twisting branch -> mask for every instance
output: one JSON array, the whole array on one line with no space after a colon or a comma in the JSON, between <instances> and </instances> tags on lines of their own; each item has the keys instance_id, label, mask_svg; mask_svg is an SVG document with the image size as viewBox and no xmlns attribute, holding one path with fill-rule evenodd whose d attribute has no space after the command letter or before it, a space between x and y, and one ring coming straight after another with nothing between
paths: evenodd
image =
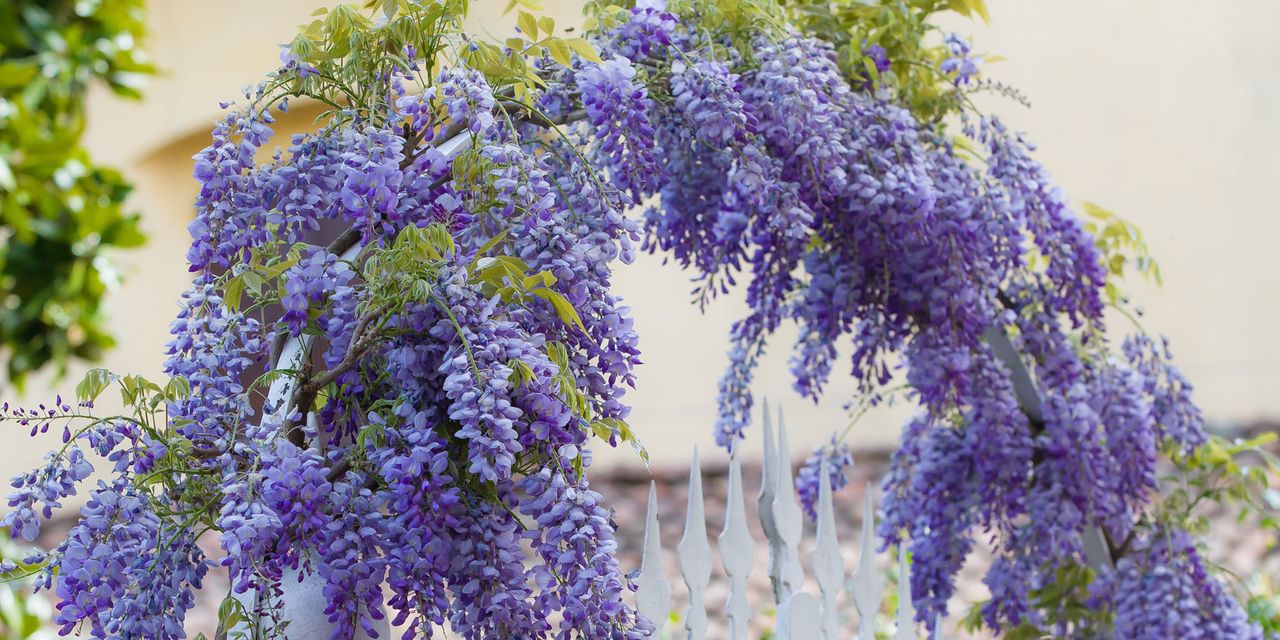
<instances>
[{"instance_id":1,"label":"twisting branch","mask_svg":"<svg viewBox=\"0 0 1280 640\"><path fill-rule=\"evenodd\" d=\"M309 356L305 361L298 375L292 399L288 405L292 408L287 415L282 430L293 444L300 447L305 445L301 423L306 420L306 415L312 410L315 399L321 390L358 365L361 359L376 342L379 335L378 331L369 329L370 324L387 310L384 304L370 309L359 318L352 334L352 338L342 360L331 369L317 373Z\"/></svg>"}]
</instances>

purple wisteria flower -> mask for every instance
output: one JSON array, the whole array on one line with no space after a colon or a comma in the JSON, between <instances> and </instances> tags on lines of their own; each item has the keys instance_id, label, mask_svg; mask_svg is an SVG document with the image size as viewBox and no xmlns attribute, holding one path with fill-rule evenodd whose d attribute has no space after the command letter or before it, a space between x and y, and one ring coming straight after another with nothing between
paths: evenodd
<instances>
[{"instance_id":1,"label":"purple wisteria flower","mask_svg":"<svg viewBox=\"0 0 1280 640\"><path fill-rule=\"evenodd\" d=\"M1138 640L1179 637L1204 640L1226 638L1245 640L1260 640L1264 637L1261 629L1231 597L1223 583L1209 574L1199 551L1187 533L1180 531L1157 531L1136 544L1133 552L1120 561L1113 575L1107 576L1108 597L1115 599L1115 630L1118 636Z\"/></svg>"},{"instance_id":2,"label":"purple wisteria flower","mask_svg":"<svg viewBox=\"0 0 1280 640\"><path fill-rule=\"evenodd\" d=\"M356 275L347 263L341 262L337 256L322 250L315 250L300 259L298 263L288 269L284 275L285 283L285 292L281 299L281 305L284 309L283 320L290 334L296 336L302 333L309 321L309 310L330 298L343 298L351 295L351 284Z\"/></svg>"},{"instance_id":3,"label":"purple wisteria flower","mask_svg":"<svg viewBox=\"0 0 1280 640\"><path fill-rule=\"evenodd\" d=\"M606 158L614 180L622 189L636 196L649 191L657 184L661 176L655 156L657 152L653 126L649 122L648 116L651 106L645 87L636 81L637 71L630 59L618 56L578 71L576 80L588 121L595 127L602 159Z\"/></svg>"},{"instance_id":4,"label":"purple wisteria flower","mask_svg":"<svg viewBox=\"0 0 1280 640\"><path fill-rule=\"evenodd\" d=\"M801 466L796 476L795 485L802 506L807 516L815 521L818 516L816 510L819 496L821 465L825 457L828 466L828 479L833 493L843 489L849 482L848 471L855 464L852 452L847 443L837 443L834 436L829 444L816 448Z\"/></svg>"},{"instance_id":5,"label":"purple wisteria flower","mask_svg":"<svg viewBox=\"0 0 1280 640\"><path fill-rule=\"evenodd\" d=\"M940 64L940 70L952 78L952 82L957 86L970 84L979 72L978 68L982 61L981 56L970 56L971 44L954 33L949 33L944 38L944 43L951 55Z\"/></svg>"},{"instance_id":6,"label":"purple wisteria flower","mask_svg":"<svg viewBox=\"0 0 1280 640\"><path fill-rule=\"evenodd\" d=\"M1184 531L1150 523L1161 447L1193 451L1208 438L1188 380L1170 362L1168 346L1138 335L1112 354L1101 321L1106 274L1097 245L1024 139L993 118L962 119L968 146L898 102L889 85L846 76L837 47L761 19L745 37L688 15L683 24L658 1L610 13L590 38L599 52L527 59L513 47L497 52L457 32L412 44L394 12L422 10L418 3L391 3L384 21L343 27L371 37L359 51L379 64L329 73L351 52L316 55L311 39L285 50L280 71L214 126L212 143L194 158L199 191L188 259L195 279L181 299L166 350L166 384L94 374L87 391L116 382L132 414L70 427L92 407L92 398L0 413L34 434L67 422L63 447L16 480L2 524L27 541L92 477L91 452L107 458L112 475L92 488L68 537L46 555L36 585L57 593L63 634L79 628L96 638L178 638L211 563L194 540L198 531L215 531L234 593L250 596L266 634L280 632L285 576L320 582L336 640L390 618L412 640L444 627L465 638L648 638L658 627L631 608L609 508L588 481L594 437L615 445L631 438L626 391L637 384L639 339L625 302L612 291L613 264L633 261L638 250L663 251L690 272L701 305L743 284L747 313L731 327L727 370L718 388L717 442L730 449L742 438L752 411L751 382L769 341L786 321L799 327L789 364L797 392L817 401L834 370L847 366L863 402L882 403L895 377L918 406L885 477L881 537L912 552L911 589L919 620L932 624L947 612L957 574L982 534L994 551L983 618L996 631L1056 620L1035 594L1085 563L1083 537L1090 532L1133 543L1116 565L1089 585L1091 606L1124 637L1260 637ZM271 108L300 93L330 104L324 125L258 161L273 136ZM834 440L806 459L796 485L811 518L825 456L834 490L844 487L853 455ZM958 88L975 83L980 62L967 42L950 34L940 71ZM874 43L861 52L881 74L897 63ZM324 248L312 242L341 226L349 230ZM450 53L432 60L418 54L442 46ZM314 27L342 23L343 8Z\"/></svg>"}]
</instances>

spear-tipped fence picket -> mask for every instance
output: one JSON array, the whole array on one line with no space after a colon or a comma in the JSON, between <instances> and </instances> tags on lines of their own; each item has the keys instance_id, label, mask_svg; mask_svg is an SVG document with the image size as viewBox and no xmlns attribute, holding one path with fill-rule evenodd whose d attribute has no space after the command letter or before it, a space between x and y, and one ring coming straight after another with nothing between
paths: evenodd
<instances>
[{"instance_id":1,"label":"spear-tipped fence picket","mask_svg":"<svg viewBox=\"0 0 1280 640\"><path fill-rule=\"evenodd\" d=\"M805 524L795 488L785 424L779 412L776 441L767 406L763 423L764 453L761 486L757 499L757 512L767 543L772 602L758 604L778 607L774 637L778 640L836 640L841 638L839 596L847 588L851 593L859 624L858 640L875 640L885 582L876 564L878 544L874 523L874 492L870 487L866 493L857 568L849 575L838 545L836 521L826 459L821 462L815 543L809 559L818 594L805 592L805 575L799 547ZM735 454L730 461L724 521L718 539L720 561L730 589L724 612L729 640L747 640L751 612L763 608L750 606L746 582L753 568L757 544L748 530L740 458ZM704 598L713 573L713 553L708 541L700 462L695 448L690 470L684 534L676 548L680 571L688 590L681 629L665 636L671 639L705 640L709 620ZM651 482L645 523L643 557L636 583L636 605L639 612L661 628L669 618L672 588L663 567L656 489ZM903 546L898 554L899 592L894 640L918 640L923 630L917 625L909 587L909 564Z\"/></svg>"}]
</instances>

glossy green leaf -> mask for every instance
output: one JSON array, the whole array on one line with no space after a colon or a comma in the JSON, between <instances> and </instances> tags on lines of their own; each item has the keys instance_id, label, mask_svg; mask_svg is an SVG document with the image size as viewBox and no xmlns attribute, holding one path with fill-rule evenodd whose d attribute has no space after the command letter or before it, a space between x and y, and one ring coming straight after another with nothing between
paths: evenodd
<instances>
[{"instance_id":1,"label":"glossy green leaf","mask_svg":"<svg viewBox=\"0 0 1280 640\"><path fill-rule=\"evenodd\" d=\"M537 41L539 33L536 18L531 14L525 11L519 11L517 19L517 24L525 36L532 41Z\"/></svg>"},{"instance_id":2,"label":"glossy green leaf","mask_svg":"<svg viewBox=\"0 0 1280 640\"><path fill-rule=\"evenodd\" d=\"M602 61L598 53L592 45L582 37L575 37L562 40L565 44L585 60L592 62L598 63Z\"/></svg>"},{"instance_id":3,"label":"glossy green leaf","mask_svg":"<svg viewBox=\"0 0 1280 640\"><path fill-rule=\"evenodd\" d=\"M86 372L76 388L76 397L78 401L83 402L96 400L106 388L117 381L119 377L108 370L103 368L93 368Z\"/></svg>"},{"instance_id":4,"label":"glossy green leaf","mask_svg":"<svg viewBox=\"0 0 1280 640\"><path fill-rule=\"evenodd\" d=\"M585 332L585 327L578 313L563 295L551 289L543 288L539 288L528 292L531 294L544 299L552 304L557 315L561 321Z\"/></svg>"},{"instance_id":5,"label":"glossy green leaf","mask_svg":"<svg viewBox=\"0 0 1280 640\"><path fill-rule=\"evenodd\" d=\"M35 77L38 72L37 67L33 64L26 62L9 61L8 60L0 62L0 89L4 89L25 86Z\"/></svg>"},{"instance_id":6,"label":"glossy green leaf","mask_svg":"<svg viewBox=\"0 0 1280 640\"><path fill-rule=\"evenodd\" d=\"M546 42L548 52L555 61L564 66L568 67L572 66L572 53L570 47L564 42L558 39L551 39Z\"/></svg>"}]
</instances>

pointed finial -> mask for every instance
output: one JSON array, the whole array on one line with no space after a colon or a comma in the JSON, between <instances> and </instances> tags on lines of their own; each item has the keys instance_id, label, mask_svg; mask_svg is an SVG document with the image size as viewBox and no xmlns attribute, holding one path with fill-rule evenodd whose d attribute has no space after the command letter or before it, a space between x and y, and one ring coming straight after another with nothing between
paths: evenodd
<instances>
[{"instance_id":1,"label":"pointed finial","mask_svg":"<svg viewBox=\"0 0 1280 640\"><path fill-rule=\"evenodd\" d=\"M912 601L910 581L910 569L907 554L907 546L905 541L899 541L899 579L898 588L899 596L897 620L898 628L894 640L917 640L915 616L915 611Z\"/></svg>"},{"instance_id":2,"label":"pointed finial","mask_svg":"<svg viewBox=\"0 0 1280 640\"><path fill-rule=\"evenodd\" d=\"M861 536L861 546L857 569L854 573L852 589L855 604L860 616L859 640L875 640L876 618L883 600L884 579L875 564L876 552L878 546L875 528L874 493L876 488L872 483L866 490Z\"/></svg>"},{"instance_id":3,"label":"pointed finial","mask_svg":"<svg viewBox=\"0 0 1280 640\"><path fill-rule=\"evenodd\" d=\"M707 616L704 602L705 592L709 585L712 568L712 553L706 530L701 472L696 445L690 469L685 527L683 536L677 546L677 555L683 578L689 593L684 625L690 640L704 640L707 628Z\"/></svg>"},{"instance_id":4,"label":"pointed finial","mask_svg":"<svg viewBox=\"0 0 1280 640\"><path fill-rule=\"evenodd\" d=\"M819 498L817 508L818 521L815 545L812 556L814 576L820 588L821 596L821 636L826 640L836 640L838 633L837 599L840 591L844 584L844 561L838 546L832 492L829 476L829 458L824 454L820 461L819 486Z\"/></svg>"},{"instance_id":5,"label":"pointed finial","mask_svg":"<svg viewBox=\"0 0 1280 640\"><path fill-rule=\"evenodd\" d=\"M747 581L752 569L755 544L747 527L744 496L742 486L740 457L733 455L730 462L729 479L724 529L718 538L722 563L729 578L729 595L726 608L729 624L729 640L747 640L750 610L747 598Z\"/></svg>"},{"instance_id":6,"label":"pointed finial","mask_svg":"<svg viewBox=\"0 0 1280 640\"><path fill-rule=\"evenodd\" d=\"M656 493L656 483L651 481L649 493L648 508L644 533L644 548L640 575L637 580L636 599L637 611L660 629L665 622L670 608L671 586L667 580L662 565L662 550Z\"/></svg>"},{"instance_id":7,"label":"pointed finial","mask_svg":"<svg viewBox=\"0 0 1280 640\"><path fill-rule=\"evenodd\" d=\"M757 513L769 547L769 558L768 571L775 603L780 605L783 601L783 595L780 587L781 549L782 543L778 535L773 510L773 502L777 493L779 464L767 397L763 403L763 461L760 491L757 500Z\"/></svg>"}]
</instances>

